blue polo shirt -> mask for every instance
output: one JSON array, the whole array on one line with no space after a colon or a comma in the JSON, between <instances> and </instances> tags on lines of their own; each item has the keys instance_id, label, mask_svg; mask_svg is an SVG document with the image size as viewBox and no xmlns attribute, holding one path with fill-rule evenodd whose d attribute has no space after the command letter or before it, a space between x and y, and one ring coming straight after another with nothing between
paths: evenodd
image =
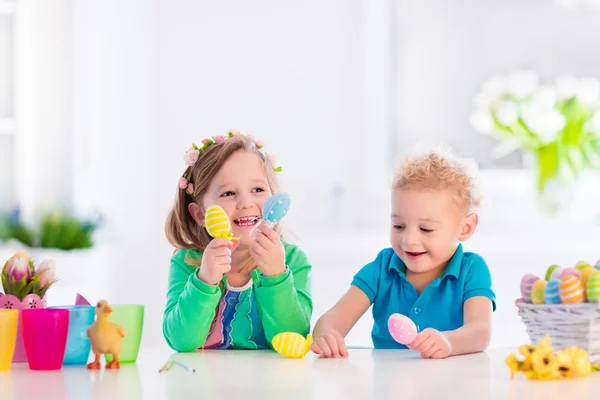
<instances>
[{"instance_id":1,"label":"blue polo shirt","mask_svg":"<svg viewBox=\"0 0 600 400\"><path fill-rule=\"evenodd\" d=\"M494 312L496 307L490 272L484 259L477 254L464 251L460 243L442 275L433 281L418 296L414 287L405 276L406 266L391 247L382 250L374 261L364 266L354 277L352 284L359 288L368 296L373 307L374 326L372 332L373 345L375 349L408 348L394 341L388 330L388 319L391 314L396 313L404 314L413 320L420 330L431 328L441 331L455 330L463 325L463 303L469 298L476 296L487 296L492 302Z\"/></svg>"}]
</instances>

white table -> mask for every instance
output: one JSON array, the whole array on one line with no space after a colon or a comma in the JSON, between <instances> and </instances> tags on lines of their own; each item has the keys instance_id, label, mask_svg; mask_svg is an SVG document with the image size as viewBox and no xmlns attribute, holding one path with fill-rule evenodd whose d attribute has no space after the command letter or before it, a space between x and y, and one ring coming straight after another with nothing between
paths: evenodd
<instances>
[{"instance_id":1,"label":"white table","mask_svg":"<svg viewBox=\"0 0 600 400\"><path fill-rule=\"evenodd\" d=\"M0 400L20 400L67 399L78 400L95 399L125 400L142 399L170 399L175 400L232 398L255 399L370 399L489 399L589 399L597 396L600 390L600 372L579 380L556 382L530 382L522 378L511 381L504 360L510 349L495 349L482 353L439 360L422 360L417 353L409 351L376 351L368 349L351 349L349 359L321 359L310 353L303 359L286 359L271 351L209 351L177 355L176 359L196 368L195 374L178 367L160 375L157 371L170 355L167 351L143 350L136 365L124 365L120 371L89 371L83 367L65 367L59 371L40 372L28 370L26 364L16 364L11 372L0 373Z\"/></svg>"}]
</instances>

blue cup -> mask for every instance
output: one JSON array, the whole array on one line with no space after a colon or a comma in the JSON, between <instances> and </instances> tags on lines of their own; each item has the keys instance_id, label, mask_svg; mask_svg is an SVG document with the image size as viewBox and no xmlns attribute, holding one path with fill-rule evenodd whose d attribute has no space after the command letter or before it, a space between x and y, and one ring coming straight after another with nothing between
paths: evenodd
<instances>
[{"instance_id":1,"label":"blue cup","mask_svg":"<svg viewBox=\"0 0 600 400\"><path fill-rule=\"evenodd\" d=\"M69 326L65 354L63 361L63 365L84 365L88 362L91 346L90 340L87 336L87 328L94 322L95 316L95 307L91 306L56 306L51 308L56 308L69 310Z\"/></svg>"}]
</instances>

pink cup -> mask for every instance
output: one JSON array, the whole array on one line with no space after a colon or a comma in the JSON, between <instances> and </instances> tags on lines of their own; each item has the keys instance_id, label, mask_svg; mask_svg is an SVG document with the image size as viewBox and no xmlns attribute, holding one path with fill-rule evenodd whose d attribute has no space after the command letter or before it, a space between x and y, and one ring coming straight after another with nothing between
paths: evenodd
<instances>
[{"instance_id":1,"label":"pink cup","mask_svg":"<svg viewBox=\"0 0 600 400\"><path fill-rule=\"evenodd\" d=\"M21 319L23 340L29 366L31 370L57 370L61 368L63 362L65 351L68 332L69 320L69 310L65 309L28 309L21 311Z\"/></svg>"}]
</instances>

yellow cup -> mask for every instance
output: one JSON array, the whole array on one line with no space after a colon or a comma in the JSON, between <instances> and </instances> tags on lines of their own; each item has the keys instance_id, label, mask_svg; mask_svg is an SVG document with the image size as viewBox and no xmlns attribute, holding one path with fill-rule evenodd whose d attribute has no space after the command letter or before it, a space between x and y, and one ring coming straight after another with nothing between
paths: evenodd
<instances>
[{"instance_id":1,"label":"yellow cup","mask_svg":"<svg viewBox=\"0 0 600 400\"><path fill-rule=\"evenodd\" d=\"M0 309L0 371L5 371L10 370L12 360L16 342L19 312L18 310L10 309Z\"/></svg>"}]
</instances>

